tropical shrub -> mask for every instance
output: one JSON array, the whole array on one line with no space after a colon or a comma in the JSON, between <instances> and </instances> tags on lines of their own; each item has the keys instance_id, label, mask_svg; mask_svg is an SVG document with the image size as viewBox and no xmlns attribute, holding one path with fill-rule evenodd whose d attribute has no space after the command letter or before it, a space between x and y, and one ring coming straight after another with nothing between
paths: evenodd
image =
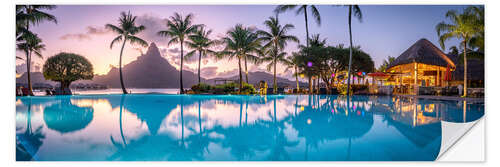
<instances>
[{"instance_id":1,"label":"tropical shrub","mask_svg":"<svg viewBox=\"0 0 500 167\"><path fill-rule=\"evenodd\" d=\"M191 88L191 90L195 92L196 93L205 93L210 92L213 88L214 90L214 87L208 84L204 83L198 83L200 84L193 85Z\"/></svg>"},{"instance_id":2,"label":"tropical shrub","mask_svg":"<svg viewBox=\"0 0 500 167\"><path fill-rule=\"evenodd\" d=\"M250 84L243 82L241 93L242 94L247 94L245 95L251 94L255 94L256 92L256 91L253 85L251 84Z\"/></svg>"}]
</instances>

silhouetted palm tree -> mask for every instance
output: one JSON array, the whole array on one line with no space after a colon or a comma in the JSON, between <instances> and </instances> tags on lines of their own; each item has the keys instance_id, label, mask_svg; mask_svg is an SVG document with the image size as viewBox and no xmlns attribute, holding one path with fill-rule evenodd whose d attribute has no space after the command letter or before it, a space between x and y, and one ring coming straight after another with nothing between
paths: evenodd
<instances>
[{"instance_id":1,"label":"silhouetted palm tree","mask_svg":"<svg viewBox=\"0 0 500 167\"><path fill-rule=\"evenodd\" d=\"M309 32L308 25L307 8L311 8L310 9L317 24L320 25L321 23L321 17L319 11L316 7L315 5L278 5L275 10L276 13L281 13L289 10L293 10L296 9L296 11L295 11L297 15L303 13L304 15L306 31L306 46L309 46Z\"/></svg>"},{"instance_id":2,"label":"silhouetted palm tree","mask_svg":"<svg viewBox=\"0 0 500 167\"><path fill-rule=\"evenodd\" d=\"M32 61L31 57L31 53L33 53L40 58L43 59L43 57L41 53L42 50L45 50L45 46L46 45L42 44L42 40L35 34L29 33L25 33L19 37L22 38L22 41L17 43L17 49L21 51L24 51L26 55L26 60L28 79L29 95L33 95L32 89L30 76L31 62ZM16 58L20 59L17 57L16 57Z\"/></svg>"},{"instance_id":3,"label":"silhouetted palm tree","mask_svg":"<svg viewBox=\"0 0 500 167\"><path fill-rule=\"evenodd\" d=\"M269 31L258 30L257 33L261 41L266 43L263 45L264 53L264 57L261 59L264 61L268 61L272 62L267 66L268 71L274 66L273 89L274 93L277 93L276 72L276 63L281 62L286 63L287 61L285 57L286 53L282 51L286 46L289 41L300 42L295 36L287 34L289 30L293 29L295 27L291 24L286 24L283 26L280 25L276 17L271 17L263 23L265 24Z\"/></svg>"},{"instance_id":4,"label":"silhouetted palm tree","mask_svg":"<svg viewBox=\"0 0 500 167\"><path fill-rule=\"evenodd\" d=\"M31 40L31 42L34 42L33 37L34 33L30 32L30 25L37 25L45 21L49 21L53 22L57 24L57 20L56 17L41 10L51 10L57 7L54 5L16 5L16 41L20 42L29 43L27 40ZM31 54L32 50L25 51L26 55L26 61L28 82L29 94L33 96L32 89L31 78L30 74ZM25 39L30 38L32 39ZM41 38L40 41L41 43Z\"/></svg>"},{"instance_id":5,"label":"silhouetted palm tree","mask_svg":"<svg viewBox=\"0 0 500 167\"><path fill-rule=\"evenodd\" d=\"M189 14L185 17L184 17L178 13L174 13L174 16L171 16L167 21L167 29L162 31L157 32L161 36L162 36L170 38L168 45L170 45L174 43L179 43L180 45L181 50L180 52L181 56L180 69L180 94L184 94L183 85L183 76L182 78L183 62L184 57L183 46L185 41L188 36L196 32L197 30L201 25L199 25L193 24L193 14Z\"/></svg>"},{"instance_id":6,"label":"silhouetted palm tree","mask_svg":"<svg viewBox=\"0 0 500 167\"><path fill-rule=\"evenodd\" d=\"M468 11L464 11L464 13L458 14L456 10L451 10L446 13L446 17L451 21L451 23L441 22L436 26L436 30L439 37L439 41L442 48L444 51L445 47L444 42L452 38L456 38L460 39L463 45L464 71L464 92L463 96L467 96L467 46L469 43L471 38L479 34L481 30L481 26L474 15Z\"/></svg>"},{"instance_id":7,"label":"silhouetted palm tree","mask_svg":"<svg viewBox=\"0 0 500 167\"><path fill-rule=\"evenodd\" d=\"M122 60L123 50L126 42L128 41L132 44L138 44L144 47L148 46L147 42L140 38L134 35L146 29L143 25L136 26L135 21L137 17L138 16L133 16L129 11L128 13L122 12L121 11L121 15L119 19L119 25L117 26L111 24L107 24L104 26L114 32L119 34L119 36L115 37L112 41L110 45L111 49L115 43L123 41L122 46L120 52L119 62L119 66L120 82L123 94L127 94L128 93L124 85L122 70Z\"/></svg>"},{"instance_id":8,"label":"silhouetted palm tree","mask_svg":"<svg viewBox=\"0 0 500 167\"><path fill-rule=\"evenodd\" d=\"M209 36L212 32L212 30L205 30L202 26L193 34L188 36L189 40L190 41L186 41L188 47L195 49L190 52L186 54L186 58L188 58L194 55L197 50L199 54L198 63L198 84L200 84L201 80L200 72L201 66L201 62L202 56L216 55L215 54L216 52L210 49L212 47L216 45L216 41L210 39Z\"/></svg>"},{"instance_id":9,"label":"silhouetted palm tree","mask_svg":"<svg viewBox=\"0 0 500 167\"><path fill-rule=\"evenodd\" d=\"M257 35L252 28L244 27L240 24L238 24L227 32L227 36L221 39L221 43L225 44L225 48L219 53L219 57L224 56L222 57L227 57L231 60L233 58L238 58L239 78L239 92L241 92L242 87L243 83L242 78L242 74L241 59L245 59L247 57L258 57L251 53L259 53L260 47L260 41Z\"/></svg>"},{"instance_id":10,"label":"silhouetted palm tree","mask_svg":"<svg viewBox=\"0 0 500 167\"><path fill-rule=\"evenodd\" d=\"M292 68L294 69L294 74L296 81L297 93L300 92L300 88L298 78L299 73L298 69L298 65L299 63L297 58L299 55L300 54L295 52L291 54L293 55L291 56L286 57L284 62L283 62L286 66L285 72L286 71L289 69Z\"/></svg>"},{"instance_id":11,"label":"silhouetted palm tree","mask_svg":"<svg viewBox=\"0 0 500 167\"><path fill-rule=\"evenodd\" d=\"M351 75L352 57L352 51L353 47L352 40L352 35L351 22L353 14L360 22L362 19L362 13L360 7L357 5L346 5L347 8L348 6L348 23L349 29L350 47L349 59L348 72L348 81L347 85L348 89L347 90L347 94L350 95L350 85Z\"/></svg>"}]
</instances>

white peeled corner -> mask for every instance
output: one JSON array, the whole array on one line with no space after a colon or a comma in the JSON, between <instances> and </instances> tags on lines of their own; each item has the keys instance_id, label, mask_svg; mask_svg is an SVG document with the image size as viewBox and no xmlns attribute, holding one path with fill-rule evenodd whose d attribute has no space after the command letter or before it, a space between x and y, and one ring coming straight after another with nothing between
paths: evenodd
<instances>
[{"instance_id":1,"label":"white peeled corner","mask_svg":"<svg viewBox=\"0 0 500 167\"><path fill-rule=\"evenodd\" d=\"M480 158L474 159L475 160L467 159L456 159L448 157L446 157L448 149L449 151L452 146L453 146L464 136L468 133L470 129L474 127L478 122L481 122L481 124L484 124L483 118L482 118L475 121L464 123L457 123L442 121L442 133L441 148L438 156L436 160L437 161L483 161L485 157L481 155ZM484 128L484 126L482 126L478 128ZM480 143L483 144L484 146L484 143Z\"/></svg>"}]
</instances>

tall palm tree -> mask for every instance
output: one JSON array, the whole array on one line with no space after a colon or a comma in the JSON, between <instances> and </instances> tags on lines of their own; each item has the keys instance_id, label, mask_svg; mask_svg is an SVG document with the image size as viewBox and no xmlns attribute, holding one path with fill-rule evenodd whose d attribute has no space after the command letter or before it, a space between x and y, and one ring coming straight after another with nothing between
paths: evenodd
<instances>
[{"instance_id":1,"label":"tall palm tree","mask_svg":"<svg viewBox=\"0 0 500 167\"><path fill-rule=\"evenodd\" d=\"M295 27L291 24L285 24L284 26L280 25L278 20L274 17L269 17L269 19L264 22L265 26L267 27L268 31L261 30L257 31L260 40L266 44L263 45L264 53L263 61L270 61L271 63L267 66L269 71L272 66L274 67L273 88L274 93L277 93L276 72L276 66L278 62L287 62L286 57L285 58L286 53L281 51L286 47L288 41L299 42L298 38L292 35L288 35L287 32Z\"/></svg>"},{"instance_id":2,"label":"tall palm tree","mask_svg":"<svg viewBox=\"0 0 500 167\"><path fill-rule=\"evenodd\" d=\"M219 53L218 52L218 57L227 57L231 60L233 58L238 58L239 78L239 91L240 93L242 88L243 82L242 73L241 60L247 57L258 57L254 54L259 52L260 48L260 41L257 35L252 28L245 27L241 24L237 24L227 32L227 36L222 38L220 42L225 45L224 49Z\"/></svg>"},{"instance_id":3,"label":"tall palm tree","mask_svg":"<svg viewBox=\"0 0 500 167\"><path fill-rule=\"evenodd\" d=\"M176 12L176 13L167 20L167 25L166 23L167 28L166 30L160 31L157 33L161 36L165 37L170 38L168 45L170 45L174 43L179 43L181 51L180 52L181 56L180 63L180 94L184 94L183 85L183 76L182 78L183 64L184 54L183 47L184 43L189 36L197 31L198 27L203 26L201 25L193 24L193 14L189 14L185 17Z\"/></svg>"},{"instance_id":4,"label":"tall palm tree","mask_svg":"<svg viewBox=\"0 0 500 167\"><path fill-rule=\"evenodd\" d=\"M479 52L484 53L484 6L470 6L466 8L465 11L475 16L474 20L478 26L478 32L475 36L471 37L470 44L471 47L473 48L477 48Z\"/></svg>"},{"instance_id":5,"label":"tall palm tree","mask_svg":"<svg viewBox=\"0 0 500 167\"><path fill-rule=\"evenodd\" d=\"M120 82L123 94L127 94L128 93L125 87L123 79L122 68L122 60L123 50L126 42L128 41L132 44L138 44L144 47L148 47L148 43L142 39L136 36L135 35L144 30L146 28L142 25L136 25L135 23L137 16L133 16L129 11L128 13L122 12L121 12L118 26L117 26L110 24L106 24L105 27L118 34L120 35L116 37L111 41L110 48L111 49L115 43L123 41L122 46L120 52L119 62L119 66Z\"/></svg>"},{"instance_id":6,"label":"tall palm tree","mask_svg":"<svg viewBox=\"0 0 500 167\"><path fill-rule=\"evenodd\" d=\"M307 9L309 8L311 11L315 21L316 21L317 25L320 25L321 23L321 17L319 11L316 7L315 5L278 5L274 11L277 13L281 13L287 11L296 9L295 11L296 15L303 13L304 15L305 24L306 32L306 46L309 47L309 42L310 36L309 38L308 20ZM312 93L312 78L313 77L309 76L309 82L308 80L309 85L309 89L310 89L309 93Z\"/></svg>"},{"instance_id":7,"label":"tall palm tree","mask_svg":"<svg viewBox=\"0 0 500 167\"><path fill-rule=\"evenodd\" d=\"M31 73L31 63L32 59L31 56L33 53L40 58L43 59L43 57L41 53L42 50L45 50L45 46L46 45L42 44L42 40L35 34L29 33L25 33L27 34L23 34L20 38L24 39L23 40L17 43L17 49L21 51L24 51L26 55L27 75L29 91L29 95L33 96L30 73Z\"/></svg>"},{"instance_id":8,"label":"tall palm tree","mask_svg":"<svg viewBox=\"0 0 500 167\"><path fill-rule=\"evenodd\" d=\"M274 11L277 13L281 13L289 10L293 10L296 9L295 13L298 15L303 13L304 15L305 24L306 30L306 46L309 46L309 37L308 20L307 9L309 8L311 11L315 21L319 26L321 23L321 17L319 11L316 7L315 5L278 5Z\"/></svg>"},{"instance_id":9,"label":"tall palm tree","mask_svg":"<svg viewBox=\"0 0 500 167\"><path fill-rule=\"evenodd\" d=\"M480 33L481 25L477 21L475 16L467 10L460 14L455 10L451 10L446 13L446 17L451 21L451 23L447 23L443 21L436 25L436 30L439 37L439 41L442 48L444 51L445 47L444 42L452 38L458 38L463 45L464 71L464 86L463 97L467 96L467 47L470 42L471 38L472 38Z\"/></svg>"},{"instance_id":10,"label":"tall palm tree","mask_svg":"<svg viewBox=\"0 0 500 167\"><path fill-rule=\"evenodd\" d=\"M51 10L57 7L54 5L16 5L16 41L27 44L28 43L34 44L33 42L38 41L34 38L36 38L30 30L30 25L38 25L44 21L49 21L53 22L57 24L57 20L56 17L41 10ZM34 49L30 49L24 48L28 50L25 52L27 60L26 67L27 65L28 83L29 95L33 95L32 88L30 72L31 62L31 54ZM36 54L40 57L42 55ZM32 38L30 39L24 39L26 38ZM20 47L25 44L21 44ZM30 40L30 42L27 41ZM22 50L24 49L19 49Z\"/></svg>"},{"instance_id":11,"label":"tall palm tree","mask_svg":"<svg viewBox=\"0 0 500 167\"><path fill-rule=\"evenodd\" d=\"M352 55L353 46L352 41L352 20L351 22L353 14L361 23L362 19L362 13L360 7L357 5L346 5L347 8L348 6L348 18L349 36L350 40L349 57L348 73L347 94L350 95L350 83L351 77Z\"/></svg>"},{"instance_id":12,"label":"tall palm tree","mask_svg":"<svg viewBox=\"0 0 500 167\"><path fill-rule=\"evenodd\" d=\"M284 62L283 62L286 66L285 72L286 71L291 68L295 69L294 70L294 75L296 80L297 92L297 93L300 92L300 88L298 78L299 73L298 68L299 61L297 57L301 55L295 51L293 54L292 52L292 56L286 57Z\"/></svg>"},{"instance_id":13,"label":"tall palm tree","mask_svg":"<svg viewBox=\"0 0 500 167\"><path fill-rule=\"evenodd\" d=\"M216 45L216 41L210 39L209 36L212 32L212 30L205 30L203 26L202 26L193 34L188 36L189 40L190 41L186 41L188 47L193 49L195 49L190 52L186 54L186 58L188 58L194 55L197 50L199 54L198 61L198 84L200 84L201 80L200 72L201 66L201 62L202 56L214 55L217 53L209 48L211 48Z\"/></svg>"}]
</instances>

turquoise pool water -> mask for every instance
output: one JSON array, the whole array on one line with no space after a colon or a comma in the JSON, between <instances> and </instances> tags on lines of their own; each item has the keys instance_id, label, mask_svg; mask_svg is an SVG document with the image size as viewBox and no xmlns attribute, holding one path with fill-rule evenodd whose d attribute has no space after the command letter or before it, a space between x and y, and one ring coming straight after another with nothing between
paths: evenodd
<instances>
[{"instance_id":1,"label":"turquoise pool water","mask_svg":"<svg viewBox=\"0 0 500 167\"><path fill-rule=\"evenodd\" d=\"M107 160L130 161L219 161L234 160L257 161L269 160L308 161L352 161L361 160L374 161L435 160L440 150L441 140L441 121L456 122L470 122L478 119L484 115L484 104L459 101L444 101L383 96L354 96L349 101L345 96L321 95L279 95L265 96L211 95L177 95L134 94L130 95L84 95L41 97L16 97L16 160L97 161Z\"/></svg>"}]
</instances>

